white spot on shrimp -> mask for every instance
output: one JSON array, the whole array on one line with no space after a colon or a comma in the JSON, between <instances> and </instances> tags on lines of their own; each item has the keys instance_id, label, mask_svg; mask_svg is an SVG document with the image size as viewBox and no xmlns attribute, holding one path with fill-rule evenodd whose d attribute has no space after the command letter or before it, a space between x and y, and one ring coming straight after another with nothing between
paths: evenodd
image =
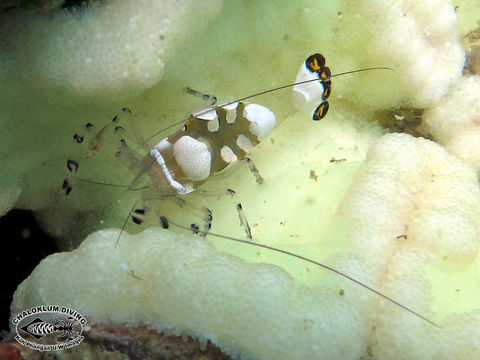
<instances>
[{"instance_id":1,"label":"white spot on shrimp","mask_svg":"<svg viewBox=\"0 0 480 360\"><path fill-rule=\"evenodd\" d=\"M229 146L226 145L222 147L220 152L222 158L225 162L230 163L237 161L238 161L238 158L234 152Z\"/></svg>"},{"instance_id":2,"label":"white spot on shrimp","mask_svg":"<svg viewBox=\"0 0 480 360\"><path fill-rule=\"evenodd\" d=\"M247 153L249 153L253 148L254 147L252 143L249 138L242 134L239 134L236 140L236 144L244 151Z\"/></svg>"},{"instance_id":3,"label":"white spot on shrimp","mask_svg":"<svg viewBox=\"0 0 480 360\"><path fill-rule=\"evenodd\" d=\"M252 134L257 136L258 140L261 141L273 131L276 123L276 119L275 115L271 110L264 106L256 104L249 104L245 106L243 113L243 117L251 122L249 129Z\"/></svg>"}]
</instances>

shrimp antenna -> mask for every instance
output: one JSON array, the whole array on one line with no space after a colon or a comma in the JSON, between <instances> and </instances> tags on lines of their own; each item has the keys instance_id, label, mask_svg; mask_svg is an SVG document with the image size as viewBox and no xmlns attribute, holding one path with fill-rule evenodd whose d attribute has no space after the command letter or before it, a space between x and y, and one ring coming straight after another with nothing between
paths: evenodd
<instances>
[{"instance_id":1,"label":"shrimp antenna","mask_svg":"<svg viewBox=\"0 0 480 360\"><path fill-rule=\"evenodd\" d=\"M441 328L436 323L421 315L420 314L377 290L361 282L346 274L327 265L297 254L284 250L263 244L228 236L208 232L208 235L218 238L234 241L239 243L246 244L269 250L299 259L325 269L351 281L373 293L394 304L432 325L437 328ZM191 228L170 221L164 217L160 217L163 228L168 228L168 225L171 224L179 228L186 230L191 230ZM198 233L203 233L202 231L198 231Z\"/></svg>"},{"instance_id":2,"label":"shrimp antenna","mask_svg":"<svg viewBox=\"0 0 480 360\"><path fill-rule=\"evenodd\" d=\"M218 105L214 107L203 110L194 114L197 117L204 114L216 109L249 99L266 94L295 86L313 82L318 81L327 81L331 78L355 73L376 70L387 70L395 72L394 68L386 67L370 67L368 68L358 69L339 73L331 75L326 78L322 79L316 78L288 84L284 85L274 88L262 91L254 94L225 103Z\"/></svg>"},{"instance_id":3,"label":"shrimp antenna","mask_svg":"<svg viewBox=\"0 0 480 360\"><path fill-rule=\"evenodd\" d=\"M394 68L386 67L369 67L360 69L348 71L327 76L329 77L310 79L306 80L292 83L262 91L257 93L234 100L202 110L193 114L196 117L203 115L213 110L227 106L239 102L259 96L295 86L309 83L317 81L321 82L325 82L334 77L356 73L361 72L377 70L387 70L395 72ZM142 145L163 132L176 126L184 123L187 119L182 120L174 123L165 128L161 129L150 136L143 141Z\"/></svg>"}]
</instances>

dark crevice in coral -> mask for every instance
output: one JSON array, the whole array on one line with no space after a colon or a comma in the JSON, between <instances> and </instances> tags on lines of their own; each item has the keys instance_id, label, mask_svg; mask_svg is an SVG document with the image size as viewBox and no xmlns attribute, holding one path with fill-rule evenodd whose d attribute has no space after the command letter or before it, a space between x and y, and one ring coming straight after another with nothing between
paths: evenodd
<instances>
[{"instance_id":1,"label":"dark crevice in coral","mask_svg":"<svg viewBox=\"0 0 480 360\"><path fill-rule=\"evenodd\" d=\"M12 210L6 215L0 218L0 227L2 230L3 245L0 257L0 270L2 278L2 284L3 288L0 294L0 329L8 331L9 327L10 307L14 291L23 280L28 277L41 260L52 253L58 251L53 239L38 226L33 215L30 211L22 210Z\"/></svg>"},{"instance_id":2,"label":"dark crevice in coral","mask_svg":"<svg viewBox=\"0 0 480 360\"><path fill-rule=\"evenodd\" d=\"M0 0L0 14L12 10L17 9L25 11L40 11L47 14L56 9L65 9L82 8L88 6L89 3L94 1L99 2L103 2L103 0L64 0L66 1L58 0Z\"/></svg>"},{"instance_id":3,"label":"dark crevice in coral","mask_svg":"<svg viewBox=\"0 0 480 360\"><path fill-rule=\"evenodd\" d=\"M70 8L83 7L88 6L89 3L93 1L99 2L103 2L103 0L65 0L63 6L62 4L62 8Z\"/></svg>"},{"instance_id":4,"label":"dark crevice in coral","mask_svg":"<svg viewBox=\"0 0 480 360\"><path fill-rule=\"evenodd\" d=\"M467 47L466 48L467 57L464 69L464 75L476 75L480 74L480 26L478 28L466 35L464 40L467 42L463 44Z\"/></svg>"},{"instance_id":5,"label":"dark crevice in coral","mask_svg":"<svg viewBox=\"0 0 480 360\"><path fill-rule=\"evenodd\" d=\"M389 132L400 133L406 133L416 137L432 138L430 135L423 132L421 127L423 119L424 109L405 106L399 108L375 112L375 119L385 128L389 130Z\"/></svg>"}]
</instances>

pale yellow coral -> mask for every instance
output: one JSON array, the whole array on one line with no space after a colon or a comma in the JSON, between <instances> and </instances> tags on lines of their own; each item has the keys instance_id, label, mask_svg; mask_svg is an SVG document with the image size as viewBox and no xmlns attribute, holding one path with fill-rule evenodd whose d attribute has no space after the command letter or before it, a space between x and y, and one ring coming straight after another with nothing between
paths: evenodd
<instances>
[{"instance_id":1,"label":"pale yellow coral","mask_svg":"<svg viewBox=\"0 0 480 360\"><path fill-rule=\"evenodd\" d=\"M424 115L423 131L431 135L437 141L444 146L451 153L463 159L470 164L478 171L480 170L480 76L469 76L463 78L456 84L439 104L427 110Z\"/></svg>"},{"instance_id":2,"label":"pale yellow coral","mask_svg":"<svg viewBox=\"0 0 480 360\"><path fill-rule=\"evenodd\" d=\"M474 269L478 268L480 193L474 171L432 142L407 135L386 135L372 145L363 168L334 216L325 226L336 227L336 238L318 235L320 214L313 212L301 219L288 218L294 227L304 223L305 231L297 234L303 242L318 249L325 241L332 247L340 246L344 250L332 251L328 259L312 250L308 253L376 288L439 324L439 329L396 306L347 281L316 269L298 260L292 261L262 251L262 255L296 274L297 281L275 266L248 264L234 257L220 253L203 240L175 235L163 230L150 230L135 237L125 236L115 251L118 230L93 234L76 251L49 256L17 290L12 308L13 313L36 304L51 303L68 304L101 323L125 323L131 326L147 325L176 334L193 334L202 339L210 339L231 355L259 359L305 359L323 357L333 359L357 359L369 348L375 357L393 359L476 359L480 351L475 339L480 332L478 299L465 299L456 291L479 292L480 284L474 278ZM466 288L455 280L466 276L473 282ZM454 342L460 335L465 341L460 349ZM250 260L257 250L247 246L243 254L250 252ZM274 237L266 240L275 245L282 239ZM64 291L70 284L76 284L70 291ZM303 281L315 286L305 288ZM229 249L237 255L237 247ZM318 202L318 195L310 194Z\"/></svg>"},{"instance_id":3,"label":"pale yellow coral","mask_svg":"<svg viewBox=\"0 0 480 360\"><path fill-rule=\"evenodd\" d=\"M426 105L436 101L460 75L463 62L463 52L457 40L454 8L445 1L421 4L394 1L313 3L309 1L295 2L228 2L219 16L220 2L180 2L146 0L141 2L107 1L70 13L62 11L53 16L5 14L0 31L2 41L0 61L1 95L6 105L0 119L7 134L1 152L5 172L11 175L3 184L14 189L17 195L1 208L6 212L15 200L17 207L39 209L54 208L44 213L44 220L60 236L82 231L68 220L79 215L59 216L69 212L58 205L58 186L65 174L65 156L73 156L71 138L87 121L102 126L124 106L134 109L137 125L143 134L148 134L185 117L199 103L183 95L184 86L190 86L216 95L223 101L292 81L299 65L308 55L320 51L327 57L327 62L334 73L368 66L391 66L396 72L376 71L335 79L331 101L332 107L349 106L370 120L375 111L405 104ZM81 164L82 176L113 183L126 182L131 178L106 154L97 161L101 166ZM91 188L86 190L96 202L89 199L86 206L81 197L71 202L82 211L105 208L104 204L111 201L112 193L106 188ZM272 108L280 121L292 111L280 93L257 101ZM118 226L122 222L109 221L115 214L98 214L101 220ZM45 146L45 139L55 134L55 146ZM20 117L24 125L21 132L14 125Z\"/></svg>"},{"instance_id":4,"label":"pale yellow coral","mask_svg":"<svg viewBox=\"0 0 480 360\"><path fill-rule=\"evenodd\" d=\"M121 225L133 203L127 193L102 187L78 186L68 201L60 202L59 188L65 174L65 158L80 155L72 149L71 136L88 121L102 126L124 105L132 108L139 131L146 135L185 117L197 103L182 96L182 88L189 86L221 96L220 102L294 80L299 63L314 52L323 52L333 73L369 66L392 66L396 73L377 71L333 79L330 114L320 124L309 121L310 114L299 114L284 123L251 154L267 181L258 187L245 168L205 184L212 189L235 188L252 226L255 240L320 259L375 287L441 325L441 330L341 279L292 259L224 242L215 246L245 259L281 265L290 275L272 266L253 267L229 256L220 255L197 239L189 242L170 232L153 241L154 231L122 242L117 253L113 248L115 232L106 232L98 243L93 236L76 252L49 257L20 288L12 308L14 312L37 302L69 302L94 320L168 327L213 339L231 353L264 358L320 357L355 359L365 353L368 345L379 358L478 358L478 282L471 275L478 271L478 188L474 171L433 143L405 136L386 136L373 146L361 171L367 147L383 133L375 124L366 125L376 111L408 105L433 107L461 75L464 55L458 41L454 8L448 1L299 2L226 2L224 11L208 26L189 32L185 43L170 48L161 82L139 96L140 88L153 85L160 75L152 70L153 80L133 76L133 88L114 77L105 77L105 94L115 92L123 96L107 99L82 92L82 100L57 94L49 98L57 83L68 89L84 89L70 77L63 78L51 69L28 68L34 77L58 79L30 84L10 55L21 45L26 58L38 59L37 48L8 37L13 44L2 48L2 98L8 104L0 119L9 135L2 144L3 170L11 176L1 180L13 191L5 210L18 198L17 206L49 209L42 216L54 234L66 237L106 225ZM112 183L129 182L133 175L113 160L116 144L110 143L91 163L80 157L80 176ZM214 232L244 236L231 202L196 197L187 200L214 208ZM270 106L280 121L292 110L281 92L255 101ZM251 319L260 319L263 311L265 324L277 324L258 338L247 330ZM191 223L188 213L161 203L163 213L181 224ZM238 288L217 288L227 267L233 267L227 280L239 279ZM139 54L149 41L124 42L122 37L114 46L137 45ZM171 258L155 254L175 239ZM276 323L277 313L294 317L291 323ZM121 261L143 279L137 280L121 269ZM116 314L110 313L112 295L120 299ZM100 285L110 294L109 302L96 291ZM106 54L101 50L90 53L96 62ZM131 309L133 300L142 299L143 308L121 310ZM261 281L255 283L251 271L262 273ZM200 251L200 259L190 259L193 249ZM173 282L174 273L183 269L182 278ZM74 274L93 274L92 282ZM22 117L24 126L20 132L16 120ZM162 307L158 296L165 296L167 307ZM215 315L202 323L202 313ZM57 145L44 146L51 139L59 140ZM146 24L155 18L143 13ZM155 279L157 265L165 267ZM68 59L60 50L57 58ZM190 262L203 267L181 265ZM113 9L115 2L104 2ZM169 306L178 310L169 314ZM464 339L460 347L454 341Z\"/></svg>"},{"instance_id":5,"label":"pale yellow coral","mask_svg":"<svg viewBox=\"0 0 480 360\"><path fill-rule=\"evenodd\" d=\"M223 1L159 1L145 0L132 2L122 1L89 2L89 6L81 9L55 11L47 16L43 13L18 13L14 11L1 14L0 29L0 96L2 100L2 112L0 119L3 134L0 155L4 175L1 181L2 189L8 190L9 196L1 196L0 213L4 214L13 207L33 209L44 209L58 201L58 186L65 168L65 160L61 158L72 154L72 135L88 122L101 126L127 103L131 105L133 100L160 81L165 71L165 65L177 62L174 56L187 39L198 32L202 33L219 14L223 5Z\"/></svg>"},{"instance_id":6,"label":"pale yellow coral","mask_svg":"<svg viewBox=\"0 0 480 360\"><path fill-rule=\"evenodd\" d=\"M449 87L460 77L465 58L464 51L459 43L455 12L449 1L438 0L432 1L368 1L352 2L347 0L341 3L340 10L345 12L341 22L344 27L345 39L342 31L338 34L342 39L340 47L344 47L344 51L337 56L345 56L351 52L348 46L363 47L362 54L356 55L354 60L363 67L371 66L372 62L376 65L390 66L396 70L394 83L377 78L378 84L362 87L349 84L353 88L344 90L346 99L354 99L358 103L382 108L395 107L403 103L419 107L424 107L437 101L447 92Z\"/></svg>"},{"instance_id":7,"label":"pale yellow coral","mask_svg":"<svg viewBox=\"0 0 480 360\"><path fill-rule=\"evenodd\" d=\"M166 63L170 60L172 49L187 38L189 33L203 28L220 14L223 4L222 0L186 2L141 0L133 2L121 0L113 2L91 2L90 6L79 9L53 12L52 16L26 15L14 17L3 24L3 35L7 37L7 50L10 56L16 60L15 66L23 69L22 76L25 83L37 90L41 91L46 87L64 92L63 96L92 97L108 98L114 96L138 94L156 84L162 77ZM202 22L195 22L197 17L202 17Z\"/></svg>"},{"instance_id":8,"label":"pale yellow coral","mask_svg":"<svg viewBox=\"0 0 480 360\"><path fill-rule=\"evenodd\" d=\"M477 0L461 0L455 2L455 10L458 16L459 20L458 28L462 39L469 33L475 30L479 25L478 20L479 22L480 4Z\"/></svg>"}]
</instances>

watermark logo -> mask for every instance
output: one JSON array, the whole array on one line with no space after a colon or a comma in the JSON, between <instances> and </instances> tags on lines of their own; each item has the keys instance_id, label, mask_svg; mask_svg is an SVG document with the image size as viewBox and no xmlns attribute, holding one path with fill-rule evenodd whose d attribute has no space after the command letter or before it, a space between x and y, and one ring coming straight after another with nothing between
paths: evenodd
<instances>
[{"instance_id":1,"label":"watermark logo","mask_svg":"<svg viewBox=\"0 0 480 360\"><path fill-rule=\"evenodd\" d=\"M16 334L15 339L21 344L35 350L44 351L51 351L67 349L77 345L85 338L82 335L84 325L87 323L86 319L76 311L70 308L53 305L38 306L25 310L13 317L12 322L16 330Z\"/></svg>"}]
</instances>

